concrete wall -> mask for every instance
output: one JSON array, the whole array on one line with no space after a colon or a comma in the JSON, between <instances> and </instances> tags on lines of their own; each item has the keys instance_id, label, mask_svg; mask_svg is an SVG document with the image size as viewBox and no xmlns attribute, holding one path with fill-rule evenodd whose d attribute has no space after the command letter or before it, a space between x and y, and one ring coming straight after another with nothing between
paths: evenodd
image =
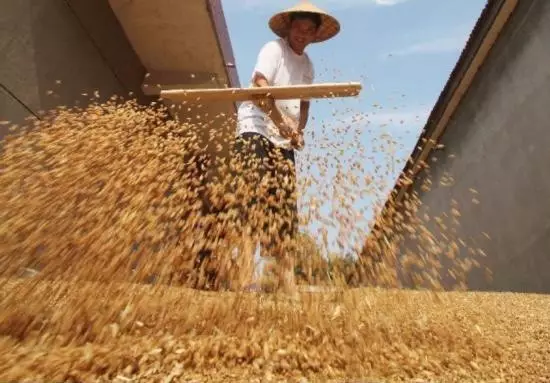
<instances>
[{"instance_id":1,"label":"concrete wall","mask_svg":"<svg viewBox=\"0 0 550 383\"><path fill-rule=\"evenodd\" d=\"M550 292L550 177L548 171L550 163L550 1L546 0L519 1L518 8L481 69L442 138L445 148L436 152L437 163L431 162L431 178L436 186L429 192L420 192L421 179L417 180L415 189L421 196L424 211L428 210L433 217L442 212L449 212L451 199L456 199L461 213L458 237L480 246L488 256L483 261L493 272L493 281L488 283L481 272L472 273L469 282L470 289L508 290L530 292ZM440 187L435 183L446 171L455 179L452 187ZM414 241L409 240L405 246L413 249ZM484 231L490 235L489 241L480 234ZM471 203L474 196L479 200L479 204ZM477 198L471 188L479 193Z\"/></svg>"},{"instance_id":2,"label":"concrete wall","mask_svg":"<svg viewBox=\"0 0 550 383\"><path fill-rule=\"evenodd\" d=\"M86 104L96 89L103 100L115 94L126 95L132 90L143 101L147 101L140 93L140 86L145 74L145 70L131 47L106 0L50 0L46 1L26 0L0 0L0 75L0 120L21 124L26 117L37 116L39 112L60 105ZM5 135L7 127L2 125L0 129L0 139Z\"/></svg>"}]
</instances>

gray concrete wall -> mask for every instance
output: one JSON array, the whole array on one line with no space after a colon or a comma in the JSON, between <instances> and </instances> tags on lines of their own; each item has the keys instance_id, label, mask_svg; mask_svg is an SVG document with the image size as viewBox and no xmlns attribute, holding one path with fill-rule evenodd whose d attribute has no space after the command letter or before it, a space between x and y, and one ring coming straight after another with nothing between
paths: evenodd
<instances>
[{"instance_id":1,"label":"gray concrete wall","mask_svg":"<svg viewBox=\"0 0 550 383\"><path fill-rule=\"evenodd\" d=\"M458 202L461 215L457 236L471 244L475 242L487 254L482 263L493 271L493 280L489 284L481 272L472 273L469 280L469 288L484 290L505 290L531 292L550 292L550 27L550 1L546 0L522 1L463 100L442 138L445 148L436 152L437 162L430 162L430 173L435 185L429 193L420 191L421 180L414 186L421 197L424 212L429 210L431 217L450 210L451 198ZM451 187L438 187L436 182L446 171L455 179ZM470 189L477 190L479 204L471 203L475 194ZM404 249L415 247L414 241L408 240ZM481 235L483 231L490 235L490 241Z\"/></svg>"},{"instance_id":2,"label":"gray concrete wall","mask_svg":"<svg viewBox=\"0 0 550 383\"><path fill-rule=\"evenodd\" d=\"M50 0L46 1L26 0L0 0L0 76L0 120L21 124L28 117L38 116L39 112L60 105L87 104L95 91L99 92L101 100L108 98L115 94L126 96L132 91L144 102L149 101L140 93L140 86L145 74L145 70L126 38L107 0ZM0 128L0 140L6 133L7 127L3 124Z\"/></svg>"}]
</instances>

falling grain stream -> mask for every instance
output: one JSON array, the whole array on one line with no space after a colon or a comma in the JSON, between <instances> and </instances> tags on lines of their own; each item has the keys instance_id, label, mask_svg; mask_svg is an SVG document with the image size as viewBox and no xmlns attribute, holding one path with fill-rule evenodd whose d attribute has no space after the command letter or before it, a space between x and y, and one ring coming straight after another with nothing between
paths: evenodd
<instances>
[{"instance_id":1,"label":"falling grain stream","mask_svg":"<svg viewBox=\"0 0 550 383\"><path fill-rule=\"evenodd\" d=\"M378 235L382 240L372 244L373 257L366 257L332 270L328 280L323 257L315 257L305 242L297 242L295 256L304 270L297 294L239 292L247 265L231 256L231 246L248 249L224 214L204 214L202 202L207 194L215 206L234 200L223 177L205 184L197 169L201 153L196 127L166 118L166 109L115 100L81 109L56 109L29 128L16 127L3 144L0 162L0 303L0 381L27 382L326 382L550 382L550 297L542 295L470 292L465 289L465 275L479 264L483 251L457 237L452 225L460 220L459 208L453 200L445 217L425 217L418 213L419 201L411 196L403 208L408 214L395 216ZM320 189L313 196L303 191L304 220L338 224L342 232L354 232L354 221L343 217L358 216L351 205L341 205L348 214L325 218L317 207L320 200L349 201L373 187L377 177L361 168L370 153L354 144L354 161L338 166L337 176L351 181L331 196ZM310 156L306 163L318 165L321 179L329 162L337 163L342 148L311 139L307 145L324 145L333 158ZM407 234L414 234L419 242L418 252L399 256L397 243ZM201 268L195 268L198 248L211 247L215 255ZM323 183L323 179L306 180L300 187L304 190ZM325 292L306 292L307 284L329 287ZM442 269L454 279L451 287L444 279ZM460 248L468 249L471 257L458 256ZM404 274L413 288L400 286ZM441 223L435 232L428 218Z\"/></svg>"}]
</instances>

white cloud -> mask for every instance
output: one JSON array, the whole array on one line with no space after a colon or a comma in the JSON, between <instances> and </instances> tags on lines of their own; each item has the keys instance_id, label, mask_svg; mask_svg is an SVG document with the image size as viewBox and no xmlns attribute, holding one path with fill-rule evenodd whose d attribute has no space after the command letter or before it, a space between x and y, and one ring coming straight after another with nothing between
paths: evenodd
<instances>
[{"instance_id":1,"label":"white cloud","mask_svg":"<svg viewBox=\"0 0 550 383\"><path fill-rule=\"evenodd\" d=\"M330 10L371 5L378 6L391 6L403 3L410 0L317 0L313 3L323 9ZM279 1L267 0L223 0L224 7L239 8L260 8L274 10L283 9L295 5L299 0L283 0Z\"/></svg>"},{"instance_id":2,"label":"white cloud","mask_svg":"<svg viewBox=\"0 0 550 383\"><path fill-rule=\"evenodd\" d=\"M424 123L430 111L427 109L417 109L419 110L405 111L387 111L376 113L371 113L366 116L366 119L373 125L402 125L406 126L415 125L419 125Z\"/></svg>"},{"instance_id":3,"label":"white cloud","mask_svg":"<svg viewBox=\"0 0 550 383\"><path fill-rule=\"evenodd\" d=\"M374 0L374 3L378 5L385 6L391 6L403 3L409 0Z\"/></svg>"},{"instance_id":4,"label":"white cloud","mask_svg":"<svg viewBox=\"0 0 550 383\"><path fill-rule=\"evenodd\" d=\"M400 4L410 0L317 0L315 3L321 7L326 6L332 7L339 6L347 7L354 6L367 6L371 5L384 6L391 6Z\"/></svg>"},{"instance_id":5,"label":"white cloud","mask_svg":"<svg viewBox=\"0 0 550 383\"><path fill-rule=\"evenodd\" d=\"M418 54L434 54L460 52L467 42L471 29L471 25L459 25L448 31L446 36L436 37L426 39L423 41L413 43L408 46L387 52L380 57L385 58L391 56L406 56Z\"/></svg>"},{"instance_id":6,"label":"white cloud","mask_svg":"<svg viewBox=\"0 0 550 383\"><path fill-rule=\"evenodd\" d=\"M358 126L368 125L374 127L384 127L408 129L413 128L421 128L425 123L432 109L425 107L419 107L414 109L400 110L388 110L380 109L372 112L355 114L351 116L345 116L332 120L328 127L336 128L353 124L358 124Z\"/></svg>"},{"instance_id":7,"label":"white cloud","mask_svg":"<svg viewBox=\"0 0 550 383\"><path fill-rule=\"evenodd\" d=\"M393 51L390 55L399 56L405 56L415 54L432 54L454 52L462 50L468 37L463 35L461 36L456 36L440 38L413 44L400 50Z\"/></svg>"}]
</instances>

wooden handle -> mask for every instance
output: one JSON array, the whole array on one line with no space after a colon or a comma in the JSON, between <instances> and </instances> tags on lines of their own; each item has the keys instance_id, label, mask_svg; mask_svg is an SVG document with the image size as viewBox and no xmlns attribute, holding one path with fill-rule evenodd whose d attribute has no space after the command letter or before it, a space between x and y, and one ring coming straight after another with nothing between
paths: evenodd
<instances>
[{"instance_id":1,"label":"wooden handle","mask_svg":"<svg viewBox=\"0 0 550 383\"><path fill-rule=\"evenodd\" d=\"M242 88L202 89L171 89L163 90L161 85L159 94L161 98L169 99L176 102L194 102L227 101L235 102L242 101L250 101L268 97L280 100L287 99L301 99L324 98L347 97L357 96L360 92L362 88L360 83L349 82L351 83L326 83L310 85L278 86L264 87Z\"/></svg>"}]
</instances>

